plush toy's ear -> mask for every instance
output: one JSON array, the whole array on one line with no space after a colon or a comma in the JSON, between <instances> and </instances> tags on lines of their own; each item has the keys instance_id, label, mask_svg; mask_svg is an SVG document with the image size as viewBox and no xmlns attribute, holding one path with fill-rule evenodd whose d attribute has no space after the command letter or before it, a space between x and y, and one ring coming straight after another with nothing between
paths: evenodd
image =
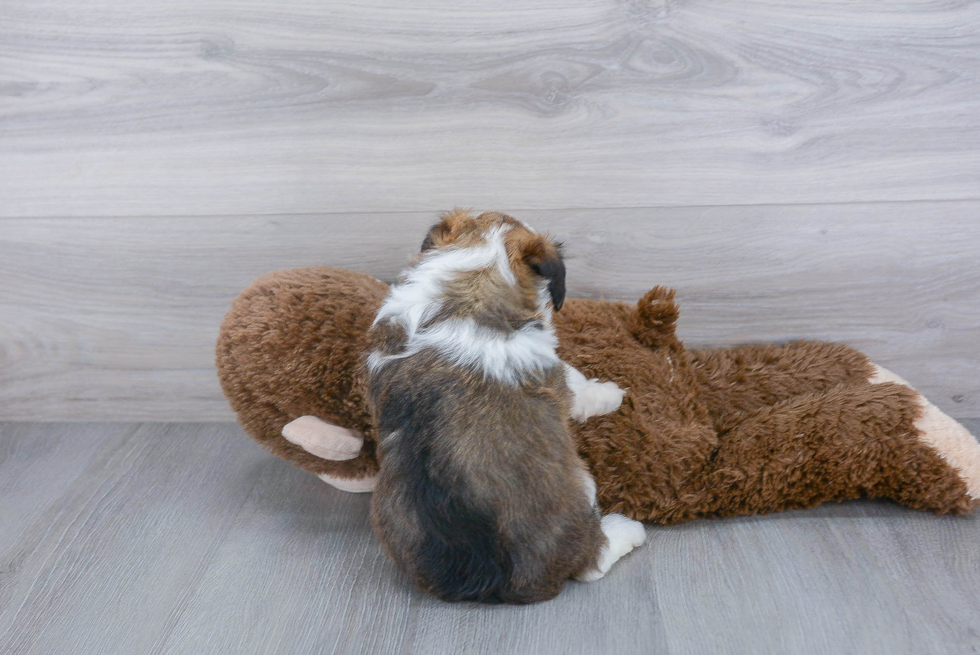
<instances>
[{"instance_id":1,"label":"plush toy's ear","mask_svg":"<svg viewBox=\"0 0 980 655\"><path fill-rule=\"evenodd\" d=\"M644 345L652 348L675 345L680 345L675 335L676 321L679 315L679 310L674 300L675 296L675 290L657 286L650 290L638 301L636 309L631 312L628 321L628 327L637 339Z\"/></svg>"},{"instance_id":2,"label":"plush toy's ear","mask_svg":"<svg viewBox=\"0 0 980 655\"><path fill-rule=\"evenodd\" d=\"M562 255L562 244L550 241L544 237L535 235L537 237L525 245L523 254L524 260L534 274L544 278L548 281L548 289L555 312L560 311L565 298L565 277L566 273Z\"/></svg>"},{"instance_id":3,"label":"plush toy's ear","mask_svg":"<svg viewBox=\"0 0 980 655\"><path fill-rule=\"evenodd\" d=\"M469 211L457 208L442 215L439 221L431 227L422 243L421 252L452 243L457 238L465 224L474 221Z\"/></svg>"}]
</instances>

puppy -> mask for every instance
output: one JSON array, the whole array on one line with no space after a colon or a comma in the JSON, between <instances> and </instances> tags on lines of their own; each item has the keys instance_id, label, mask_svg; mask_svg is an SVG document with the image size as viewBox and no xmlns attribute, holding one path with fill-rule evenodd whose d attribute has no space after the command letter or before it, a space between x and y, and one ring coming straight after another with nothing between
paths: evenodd
<instances>
[{"instance_id":1,"label":"puppy","mask_svg":"<svg viewBox=\"0 0 980 655\"><path fill-rule=\"evenodd\" d=\"M528 603L555 597L570 576L589 581L600 578L617 559L645 540L643 525L617 514L601 517L595 503L595 484L578 456L566 423L570 415L579 420L618 409L624 394L613 382L598 384L560 361L550 313L560 310L565 294L565 269L558 246L511 217L493 212L475 216L459 210L443 216L427 235L413 267L403 274L377 315L371 331L372 349L367 359L370 404L378 426L380 470L370 509L375 532L399 568L422 588L447 601Z\"/></svg>"}]
</instances>

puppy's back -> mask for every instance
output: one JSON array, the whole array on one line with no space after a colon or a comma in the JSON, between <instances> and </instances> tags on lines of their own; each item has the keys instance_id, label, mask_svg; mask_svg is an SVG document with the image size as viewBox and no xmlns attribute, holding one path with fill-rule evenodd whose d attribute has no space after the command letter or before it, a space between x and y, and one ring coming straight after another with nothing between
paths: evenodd
<instances>
[{"instance_id":1,"label":"puppy's back","mask_svg":"<svg viewBox=\"0 0 980 655\"><path fill-rule=\"evenodd\" d=\"M594 564L603 539L598 516L582 488L577 456L564 424L564 373L557 367L535 382L517 386L491 381L473 372L446 365L437 355L422 353L408 360L392 362L372 378L372 393L379 422L381 471L372 501L372 520L379 537L397 564L423 588L445 600L522 603L551 598L559 592L565 580Z\"/></svg>"}]
</instances>

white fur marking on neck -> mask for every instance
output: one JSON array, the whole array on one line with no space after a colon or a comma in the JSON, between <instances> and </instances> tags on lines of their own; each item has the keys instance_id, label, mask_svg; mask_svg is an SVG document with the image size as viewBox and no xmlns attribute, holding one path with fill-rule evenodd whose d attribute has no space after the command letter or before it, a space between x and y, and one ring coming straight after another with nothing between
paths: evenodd
<instances>
[{"instance_id":1,"label":"white fur marking on neck","mask_svg":"<svg viewBox=\"0 0 980 655\"><path fill-rule=\"evenodd\" d=\"M444 282L460 272L496 267L506 283L513 285L518 282L510 266L503 238L510 226L501 224L484 234L485 243L471 248L439 250L424 256L416 267L405 272L401 282L393 286L389 295L374 321L375 325L385 320L395 320L405 328L407 341L403 352L393 355L371 352L366 360L370 371L375 371L391 360L409 357L425 349L434 349L455 364L474 367L491 378L510 383L518 383L525 373L544 370L560 363L556 353L557 339L552 326L552 313L546 288L539 289L538 302L543 318L540 324L531 323L516 331L507 333L478 325L472 318L453 318L422 328L441 308Z\"/></svg>"},{"instance_id":2,"label":"white fur marking on neck","mask_svg":"<svg viewBox=\"0 0 980 655\"><path fill-rule=\"evenodd\" d=\"M502 225L491 229L484 235L485 243L475 247L438 250L423 255L422 260L413 268L403 273L402 281L392 286L390 294L376 316L374 325L388 318L393 318L403 325L410 339L421 325L440 310L444 282L457 273L495 266L508 284L516 284L516 278L510 267L503 237L510 227Z\"/></svg>"},{"instance_id":3,"label":"white fur marking on neck","mask_svg":"<svg viewBox=\"0 0 980 655\"><path fill-rule=\"evenodd\" d=\"M368 359L368 366L373 372L391 360L412 356L425 349L436 350L454 364L476 368L488 376L501 381L516 384L526 372L541 371L556 365L560 362L555 351L558 343L553 330L530 324L517 331L507 334L479 325L471 318L445 320L413 335L402 353L386 356L373 351Z\"/></svg>"}]
</instances>

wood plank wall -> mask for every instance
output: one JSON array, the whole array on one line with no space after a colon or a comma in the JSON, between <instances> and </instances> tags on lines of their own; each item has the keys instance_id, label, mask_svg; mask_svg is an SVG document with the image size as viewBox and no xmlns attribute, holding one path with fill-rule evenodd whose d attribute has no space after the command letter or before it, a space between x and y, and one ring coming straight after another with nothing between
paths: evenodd
<instances>
[{"instance_id":1,"label":"wood plank wall","mask_svg":"<svg viewBox=\"0 0 980 655\"><path fill-rule=\"evenodd\" d=\"M5 0L0 6L0 420L217 420L231 418L214 377L212 351L218 324L232 297L254 277L277 268L319 264L350 267L391 280L438 211L457 205L506 210L567 241L572 294L632 299L654 284L676 285L682 305L681 334L691 346L807 337L848 341L900 373L956 417L980 415L980 2L761 0L736 3L593 0L410 3L223 0L107 0L96 5L55 0Z\"/></svg>"}]
</instances>

